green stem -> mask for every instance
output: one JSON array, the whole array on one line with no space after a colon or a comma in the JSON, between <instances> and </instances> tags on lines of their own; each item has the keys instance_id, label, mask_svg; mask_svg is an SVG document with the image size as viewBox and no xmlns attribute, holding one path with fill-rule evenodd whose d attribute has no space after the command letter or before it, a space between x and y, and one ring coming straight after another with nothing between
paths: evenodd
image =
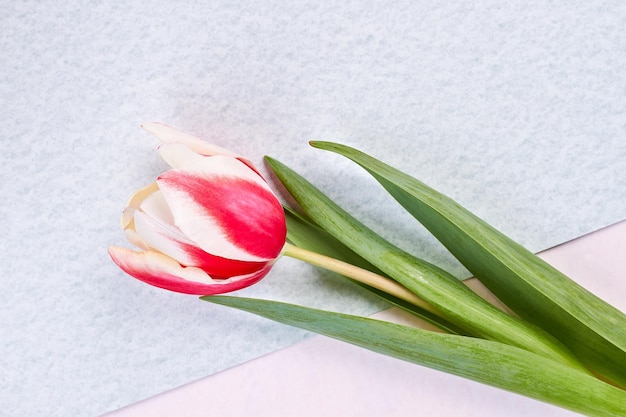
<instances>
[{"instance_id":1,"label":"green stem","mask_svg":"<svg viewBox=\"0 0 626 417\"><path fill-rule=\"evenodd\" d=\"M434 314L439 315L440 311L395 281L370 271L341 260L299 247L289 243L286 243L283 249L283 254L287 256L291 257L339 274L379 290L408 302ZM478 280L474 278L461 281L475 293L494 306L511 315L515 314L496 297Z\"/></svg>"},{"instance_id":2,"label":"green stem","mask_svg":"<svg viewBox=\"0 0 626 417\"><path fill-rule=\"evenodd\" d=\"M298 247L287 242L283 250L283 254L290 257L301 260L308 263L342 275L399 298L434 314L438 315L439 311L403 286L392 280L367 270L337 259Z\"/></svg>"}]
</instances>

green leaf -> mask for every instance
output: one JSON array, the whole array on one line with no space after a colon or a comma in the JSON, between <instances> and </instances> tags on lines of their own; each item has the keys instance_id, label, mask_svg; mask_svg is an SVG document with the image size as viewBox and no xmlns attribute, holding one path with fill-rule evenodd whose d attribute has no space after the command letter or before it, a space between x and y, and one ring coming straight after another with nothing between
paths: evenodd
<instances>
[{"instance_id":1,"label":"green leaf","mask_svg":"<svg viewBox=\"0 0 626 417\"><path fill-rule=\"evenodd\" d=\"M500 299L522 317L542 327L562 341L580 358L596 371L621 385L626 387L626 315L583 288L541 259L489 225L454 201L406 174L383 163L357 150L342 145L325 142L312 142L314 147L335 152L347 157L363 167L378 180L397 201L438 238L459 261Z\"/></svg>"},{"instance_id":2,"label":"green leaf","mask_svg":"<svg viewBox=\"0 0 626 417\"><path fill-rule=\"evenodd\" d=\"M524 348L551 358L557 358L574 367L581 367L577 360L554 338L540 329L504 313L475 294L456 278L442 269L415 257L388 242L347 213L311 184L292 170L274 159L266 157L268 164L310 219L338 240L374 265L379 269L436 308L439 316L466 330L470 334Z\"/></svg>"},{"instance_id":3,"label":"green leaf","mask_svg":"<svg viewBox=\"0 0 626 417\"><path fill-rule=\"evenodd\" d=\"M579 371L527 351L495 342L479 339L433 332L361 317L329 312L273 301L222 296L206 296L203 300L240 309L283 323L318 333L380 353L511 391L565 408L592 416L626 416L626 392Z\"/></svg>"},{"instance_id":4,"label":"green leaf","mask_svg":"<svg viewBox=\"0 0 626 417\"><path fill-rule=\"evenodd\" d=\"M285 212L287 227L287 240L298 247L340 260L381 275L386 276L383 272L338 241L325 231L312 223L302 215L285 206ZM357 281L350 279L354 283L371 292L386 301L398 307L415 315L449 333L466 334L462 329L446 320L401 299Z\"/></svg>"}]
</instances>

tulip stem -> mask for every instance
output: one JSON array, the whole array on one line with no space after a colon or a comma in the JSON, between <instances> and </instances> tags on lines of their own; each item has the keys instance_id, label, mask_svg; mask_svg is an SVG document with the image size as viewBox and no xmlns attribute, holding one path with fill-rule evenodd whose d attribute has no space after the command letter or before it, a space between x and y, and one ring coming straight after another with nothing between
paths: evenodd
<instances>
[{"instance_id":1,"label":"tulip stem","mask_svg":"<svg viewBox=\"0 0 626 417\"><path fill-rule=\"evenodd\" d=\"M314 252L286 243L282 254L334 272L387 293L410 303L434 314L438 314L438 311L431 305L395 281L367 270L337 259Z\"/></svg>"},{"instance_id":2,"label":"tulip stem","mask_svg":"<svg viewBox=\"0 0 626 417\"><path fill-rule=\"evenodd\" d=\"M387 278L370 271L337 259L298 247L290 243L286 243L282 254L334 272L377 289L408 302L425 310L438 315L437 309L394 280ZM476 277L461 281L474 292L490 303L508 314L515 315L512 311L488 290Z\"/></svg>"}]
</instances>

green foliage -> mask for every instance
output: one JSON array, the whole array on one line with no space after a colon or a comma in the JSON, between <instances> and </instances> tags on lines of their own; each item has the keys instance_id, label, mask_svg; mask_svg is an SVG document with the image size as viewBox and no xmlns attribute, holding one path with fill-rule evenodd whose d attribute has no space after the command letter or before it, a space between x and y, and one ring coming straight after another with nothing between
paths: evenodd
<instances>
[{"instance_id":1,"label":"green foliage","mask_svg":"<svg viewBox=\"0 0 626 417\"><path fill-rule=\"evenodd\" d=\"M570 352L551 336L540 329L504 313L481 298L471 291L456 278L445 271L398 248L387 241L346 212L305 179L283 164L271 158L266 158L269 165L309 218L328 233L379 269L436 308L440 316L474 336L495 340L566 362L573 366L580 366Z\"/></svg>"},{"instance_id":2,"label":"green foliage","mask_svg":"<svg viewBox=\"0 0 626 417\"><path fill-rule=\"evenodd\" d=\"M492 341L462 336L438 333L371 319L324 311L273 301L224 296L206 296L203 300L240 309L283 323L335 338L380 353L518 393L591 416L626 416L626 392L612 386L584 373L557 362L518 348Z\"/></svg>"},{"instance_id":3,"label":"green foliage","mask_svg":"<svg viewBox=\"0 0 626 417\"><path fill-rule=\"evenodd\" d=\"M515 392L591 416L626 416L626 365L626 315L587 291L554 268L447 197L417 180L355 149L328 142L312 142L313 146L338 153L354 161L366 170L409 212L431 232L470 271L518 315L514 317L497 309L473 293L448 272L398 248L358 221L294 171L272 158L267 158L268 164L302 209L304 214L285 208L289 242L297 247L345 262L394 280L433 306L432 311L426 311L364 284L359 284L390 302L437 325L449 333L439 333L385 322L272 301L220 296L202 297L203 300L244 310L273 320L322 334L384 354Z\"/></svg>"},{"instance_id":4,"label":"green foliage","mask_svg":"<svg viewBox=\"0 0 626 417\"><path fill-rule=\"evenodd\" d=\"M583 288L538 257L450 199L408 175L354 149L339 144L324 142L312 142L313 147L332 151L347 157L363 167L410 213L439 239L455 257L499 298L523 318L541 327L564 343L585 363L597 372L621 385L626 387L626 315Z\"/></svg>"}]
</instances>

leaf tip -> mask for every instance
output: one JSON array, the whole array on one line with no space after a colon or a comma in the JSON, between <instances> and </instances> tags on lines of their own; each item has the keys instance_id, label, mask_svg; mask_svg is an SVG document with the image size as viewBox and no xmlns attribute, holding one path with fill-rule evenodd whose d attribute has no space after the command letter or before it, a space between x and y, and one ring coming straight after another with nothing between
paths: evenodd
<instances>
[{"instance_id":1,"label":"leaf tip","mask_svg":"<svg viewBox=\"0 0 626 417\"><path fill-rule=\"evenodd\" d=\"M282 165L279 161L270 156L266 155L265 154L264 159L265 163L273 170L275 170L276 166L278 166Z\"/></svg>"},{"instance_id":2,"label":"leaf tip","mask_svg":"<svg viewBox=\"0 0 626 417\"><path fill-rule=\"evenodd\" d=\"M309 145L315 148L321 149L325 149L326 146L332 144L332 142L323 141L315 140L311 140L310 142L309 140Z\"/></svg>"}]
</instances>

